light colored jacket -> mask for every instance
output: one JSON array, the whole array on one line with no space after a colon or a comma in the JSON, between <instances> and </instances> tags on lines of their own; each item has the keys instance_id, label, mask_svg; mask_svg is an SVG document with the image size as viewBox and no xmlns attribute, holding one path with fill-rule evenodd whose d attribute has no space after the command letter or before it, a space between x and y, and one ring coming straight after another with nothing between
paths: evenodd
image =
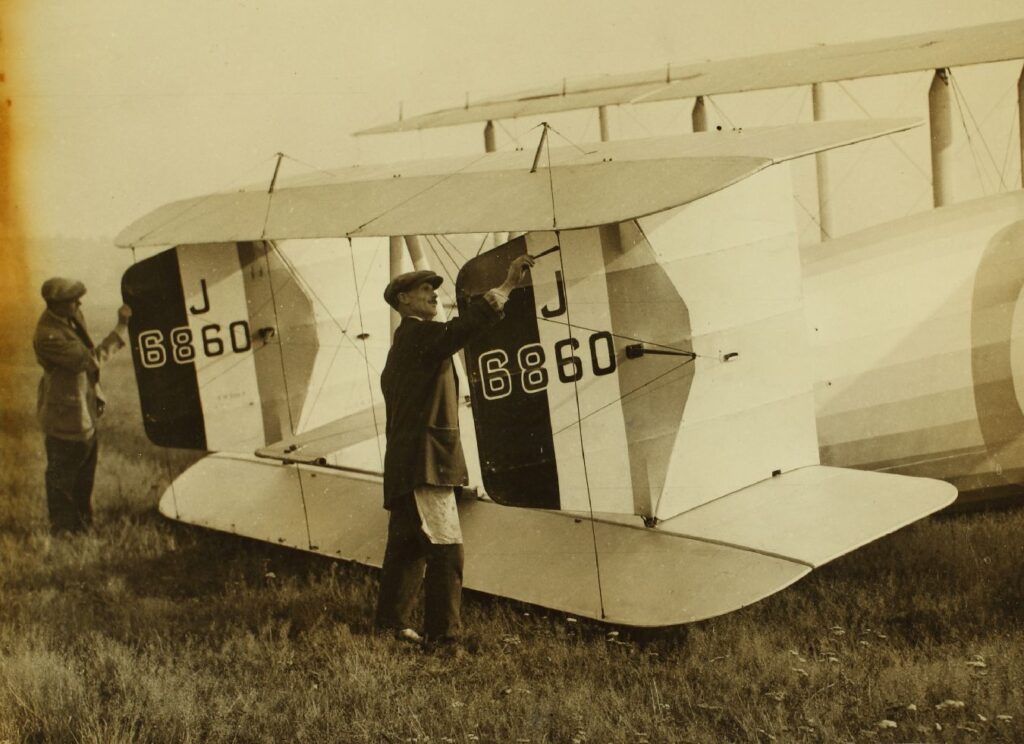
<instances>
[{"instance_id":1,"label":"light colored jacket","mask_svg":"<svg viewBox=\"0 0 1024 744\"><path fill-rule=\"evenodd\" d=\"M66 319L46 310L39 319L33 341L35 355L44 372L39 384L37 413L40 426L46 435L69 440L88 440L95 434L96 424L103 411L105 400L99 384L99 370L109 357L124 346L125 342L117 330L113 331L99 344L92 348L81 339ZM84 323L78 317L79 323L85 333Z\"/></svg>"}]
</instances>

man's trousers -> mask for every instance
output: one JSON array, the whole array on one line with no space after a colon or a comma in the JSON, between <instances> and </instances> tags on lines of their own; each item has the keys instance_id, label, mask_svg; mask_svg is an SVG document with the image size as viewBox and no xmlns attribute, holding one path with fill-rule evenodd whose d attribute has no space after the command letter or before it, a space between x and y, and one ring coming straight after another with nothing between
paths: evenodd
<instances>
[{"instance_id":1,"label":"man's trousers","mask_svg":"<svg viewBox=\"0 0 1024 744\"><path fill-rule=\"evenodd\" d=\"M376 621L379 627L398 629L413 627L412 614L421 588L425 583L424 632L427 640L436 642L458 639L461 634L460 614L464 556L463 544L432 544L422 529L420 517L412 493L400 499L390 512L387 545L383 565Z\"/></svg>"},{"instance_id":2,"label":"man's trousers","mask_svg":"<svg viewBox=\"0 0 1024 744\"><path fill-rule=\"evenodd\" d=\"M45 442L47 457L45 477L48 510L52 533L64 531L78 532L88 528L92 521L91 497L97 460L98 445L96 435L87 441L67 440L46 435Z\"/></svg>"}]
</instances>

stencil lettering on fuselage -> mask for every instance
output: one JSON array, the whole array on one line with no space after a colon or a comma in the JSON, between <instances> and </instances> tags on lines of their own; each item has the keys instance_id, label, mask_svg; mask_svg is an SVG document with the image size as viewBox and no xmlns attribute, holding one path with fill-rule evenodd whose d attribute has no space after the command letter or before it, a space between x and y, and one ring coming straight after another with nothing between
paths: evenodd
<instances>
[{"instance_id":1,"label":"stencil lettering on fuselage","mask_svg":"<svg viewBox=\"0 0 1024 744\"><path fill-rule=\"evenodd\" d=\"M145 431L150 441L160 446L199 449L207 449L197 380L194 365L177 363L169 345L172 329L187 327L186 309L182 301L183 292L175 249L169 249L131 266L122 277L122 299L134 310L129 325L130 346L134 364Z\"/></svg>"},{"instance_id":2,"label":"stencil lettering on fuselage","mask_svg":"<svg viewBox=\"0 0 1024 744\"><path fill-rule=\"evenodd\" d=\"M500 503L578 511L651 514L663 485L694 369L680 356L627 357L626 347L644 342L662 350L688 350L689 323L686 308L634 223L561 233L561 250L541 255L531 272L530 284L514 291L506 308L504 320L466 350L485 488ZM460 304L501 283L510 260L526 251L537 257L557 245L555 233L530 233L469 262L459 276ZM625 248L619 241L620 233L627 236Z\"/></svg>"},{"instance_id":3,"label":"stencil lettering on fuselage","mask_svg":"<svg viewBox=\"0 0 1024 744\"><path fill-rule=\"evenodd\" d=\"M179 362L194 362L203 414L208 449L228 449L253 450L265 442L262 413L253 352L252 330L249 325L249 311L238 252L234 245L226 245L222 248L209 246L182 246L177 249L188 325L173 331L172 345Z\"/></svg>"}]
</instances>

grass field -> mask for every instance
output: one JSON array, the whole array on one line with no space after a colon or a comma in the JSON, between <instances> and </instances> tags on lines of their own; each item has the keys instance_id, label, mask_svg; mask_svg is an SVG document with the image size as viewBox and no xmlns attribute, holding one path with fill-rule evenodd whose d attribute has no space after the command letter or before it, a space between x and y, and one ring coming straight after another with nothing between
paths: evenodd
<instances>
[{"instance_id":1,"label":"grass field","mask_svg":"<svg viewBox=\"0 0 1024 744\"><path fill-rule=\"evenodd\" d=\"M130 361L124 354L104 372L111 410L104 426L96 491L97 526L89 535L52 538L47 531L43 491L44 457L33 414L37 373L30 357L10 351L0 361L0 392L3 396L0 473L0 742L789 742L1024 741L1024 514L1021 510L928 519L843 558L765 601L730 615L679 629L634 634L495 598L470 593L464 607L470 657L460 663L419 653L371 632L376 571L172 523L154 509L168 478L195 459L190 453L164 453L148 443L142 433Z\"/></svg>"}]
</instances>

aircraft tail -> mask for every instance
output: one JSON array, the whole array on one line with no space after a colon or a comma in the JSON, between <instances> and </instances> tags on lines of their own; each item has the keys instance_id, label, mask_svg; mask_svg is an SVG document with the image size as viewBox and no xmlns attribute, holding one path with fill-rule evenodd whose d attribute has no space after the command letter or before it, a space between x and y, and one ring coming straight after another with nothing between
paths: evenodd
<instances>
[{"instance_id":1,"label":"aircraft tail","mask_svg":"<svg viewBox=\"0 0 1024 744\"><path fill-rule=\"evenodd\" d=\"M184 245L166 250L127 269L122 279L122 296L133 312L128 331L147 436L157 445L182 448L249 452L295 432L309 385L318 348L317 325L312 301L272 245L266 242L240 242L211 245Z\"/></svg>"}]
</instances>

